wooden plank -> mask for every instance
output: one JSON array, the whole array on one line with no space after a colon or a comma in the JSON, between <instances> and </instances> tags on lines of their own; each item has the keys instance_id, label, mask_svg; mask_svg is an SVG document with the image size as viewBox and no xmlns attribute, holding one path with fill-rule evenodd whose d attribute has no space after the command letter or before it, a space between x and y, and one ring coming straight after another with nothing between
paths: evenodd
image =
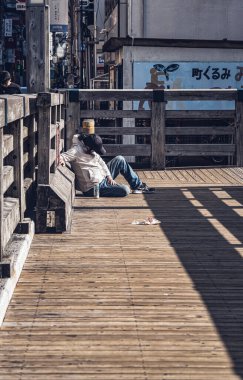
<instances>
[{"instance_id":1,"label":"wooden plank","mask_svg":"<svg viewBox=\"0 0 243 380\"><path fill-rule=\"evenodd\" d=\"M6 164L13 166L14 174L14 186L7 191L7 195L11 197L15 197L19 199L20 215L22 219L24 215L25 205L25 198L23 186L24 166L23 142L23 119L10 124L8 128L12 134L13 138L13 150L10 155L6 159Z\"/></svg>"},{"instance_id":2,"label":"wooden plank","mask_svg":"<svg viewBox=\"0 0 243 380\"><path fill-rule=\"evenodd\" d=\"M36 169L35 171L36 165L36 150L37 148L36 143L36 139L37 125L36 116L34 115L30 115L29 117L25 118L25 125L27 126L28 130L28 154L29 174L28 174L35 182L36 176Z\"/></svg>"},{"instance_id":3,"label":"wooden plank","mask_svg":"<svg viewBox=\"0 0 243 380\"><path fill-rule=\"evenodd\" d=\"M13 122L19 119L24 117L24 107L22 98L19 97L14 95L0 95L0 99L4 99L5 105L5 124Z\"/></svg>"},{"instance_id":4,"label":"wooden plank","mask_svg":"<svg viewBox=\"0 0 243 380\"><path fill-rule=\"evenodd\" d=\"M235 111L228 111L202 110L186 110L181 111L166 111L166 119L217 119L225 119L234 120L235 115Z\"/></svg>"},{"instance_id":5,"label":"wooden plank","mask_svg":"<svg viewBox=\"0 0 243 380\"><path fill-rule=\"evenodd\" d=\"M202 126L197 126L193 127L166 127L165 131L166 135L188 135L192 136L201 135L201 136L206 135L230 135L234 134L236 130L235 127L231 126L227 126L223 127L219 126L210 126L206 127Z\"/></svg>"},{"instance_id":6,"label":"wooden plank","mask_svg":"<svg viewBox=\"0 0 243 380\"><path fill-rule=\"evenodd\" d=\"M15 193L18 199L19 199L20 215L20 217L21 221L24 217L24 212L26 207L25 202L25 196L23 183L24 179L24 163L23 140L23 119L22 119L15 123L14 124L14 136L13 134L14 142L14 152L16 159L15 157L14 164L14 179L16 191Z\"/></svg>"},{"instance_id":7,"label":"wooden plank","mask_svg":"<svg viewBox=\"0 0 243 380\"><path fill-rule=\"evenodd\" d=\"M3 135L3 157L5 157L11 153L13 151L14 147L13 139L13 135Z\"/></svg>"},{"instance_id":8,"label":"wooden plank","mask_svg":"<svg viewBox=\"0 0 243 380\"><path fill-rule=\"evenodd\" d=\"M238 100L236 103L236 158L238 168L243 166L243 101Z\"/></svg>"},{"instance_id":9,"label":"wooden plank","mask_svg":"<svg viewBox=\"0 0 243 380\"><path fill-rule=\"evenodd\" d=\"M66 136L65 141L66 139L66 145L65 149L67 150L71 148L73 135L80 132L80 103L78 102L69 102L67 98L66 101L66 107L67 105L66 114L66 122L65 120L66 128Z\"/></svg>"},{"instance_id":10,"label":"wooden plank","mask_svg":"<svg viewBox=\"0 0 243 380\"><path fill-rule=\"evenodd\" d=\"M23 103L24 117L26 117L36 112L36 95L32 94L16 94L15 97L17 97L21 98Z\"/></svg>"},{"instance_id":11,"label":"wooden plank","mask_svg":"<svg viewBox=\"0 0 243 380\"><path fill-rule=\"evenodd\" d=\"M133 118L150 119L151 117L151 111L131 110L81 110L80 117L83 118L95 118L106 119L127 118Z\"/></svg>"},{"instance_id":12,"label":"wooden plank","mask_svg":"<svg viewBox=\"0 0 243 380\"><path fill-rule=\"evenodd\" d=\"M165 101L172 100L235 100L237 95L237 90L233 89L210 89L212 90L204 89L182 89L178 90L174 89L172 90L164 89ZM115 101L124 100L124 101L145 99L146 100L153 100L153 90L133 90L125 89L117 90L113 89L105 90L91 89L93 90L79 90L79 100L86 101L100 100Z\"/></svg>"},{"instance_id":13,"label":"wooden plank","mask_svg":"<svg viewBox=\"0 0 243 380\"><path fill-rule=\"evenodd\" d=\"M38 117L37 127L38 131L38 184L50 184L50 168L51 164L50 160L51 140L50 136L51 132L51 93L42 93L38 94L37 103L39 116Z\"/></svg>"},{"instance_id":14,"label":"wooden plank","mask_svg":"<svg viewBox=\"0 0 243 380\"><path fill-rule=\"evenodd\" d=\"M64 104L64 95L59 93L53 93L52 91L51 96L51 104L53 107L58 106L61 104Z\"/></svg>"},{"instance_id":15,"label":"wooden plank","mask_svg":"<svg viewBox=\"0 0 243 380\"><path fill-rule=\"evenodd\" d=\"M134 90L122 89L118 90L114 89L104 90L91 89L87 90L88 89L84 90L77 90L78 92L80 102L81 101L98 101L96 100L105 101L129 101L145 99L146 100L152 100L153 96L153 90Z\"/></svg>"},{"instance_id":16,"label":"wooden plank","mask_svg":"<svg viewBox=\"0 0 243 380\"><path fill-rule=\"evenodd\" d=\"M228 101L236 100L237 96L237 90L235 89L209 89L211 90L205 89L179 89L181 90L174 89L166 90L166 88L164 92L165 94L165 100L167 101L178 100L213 100L230 100Z\"/></svg>"},{"instance_id":17,"label":"wooden plank","mask_svg":"<svg viewBox=\"0 0 243 380\"><path fill-rule=\"evenodd\" d=\"M37 93L50 90L50 73L49 50L49 23L50 11L48 6L46 6L44 2L37 5L30 3L26 10L26 25L27 47L27 54L28 58L26 62L27 66L27 87L29 93ZM41 40L38 36L42 36ZM38 44L35 42L39 40Z\"/></svg>"},{"instance_id":18,"label":"wooden plank","mask_svg":"<svg viewBox=\"0 0 243 380\"><path fill-rule=\"evenodd\" d=\"M139 171L148 184L157 188L154 194L129 195L125 198L102 198L98 199L76 196L72 227L70 234L46 234L36 235L0 332L1 376L5 379L22 378L35 379L131 380L160 379L181 380L236 380L241 376L242 340L242 321L243 309L241 301L243 258L241 218L236 212L241 210L242 194L242 168L234 169L235 180L230 184L224 174L225 168L204 168L200 169L177 169L162 171ZM131 225L134 219L142 220L151 214L161 221L160 225ZM85 237L80 245L80 235ZM120 176L118 182L124 181Z\"/></svg>"},{"instance_id":19,"label":"wooden plank","mask_svg":"<svg viewBox=\"0 0 243 380\"><path fill-rule=\"evenodd\" d=\"M235 145L233 144L166 144L165 148L166 154L166 155L171 156L183 155L184 156L222 156L233 155L235 152Z\"/></svg>"},{"instance_id":20,"label":"wooden plank","mask_svg":"<svg viewBox=\"0 0 243 380\"><path fill-rule=\"evenodd\" d=\"M96 127L95 130L96 133L100 135L151 135L151 128L149 127L104 127Z\"/></svg>"},{"instance_id":21,"label":"wooden plank","mask_svg":"<svg viewBox=\"0 0 243 380\"><path fill-rule=\"evenodd\" d=\"M5 193L10 186L14 181L14 173L13 166L4 166L3 169L3 176L2 180L3 188L3 194Z\"/></svg>"},{"instance_id":22,"label":"wooden plank","mask_svg":"<svg viewBox=\"0 0 243 380\"><path fill-rule=\"evenodd\" d=\"M2 99L0 99L0 128L4 126L5 126L5 101Z\"/></svg>"},{"instance_id":23,"label":"wooden plank","mask_svg":"<svg viewBox=\"0 0 243 380\"><path fill-rule=\"evenodd\" d=\"M24 139L28 138L28 134L29 130L28 132L28 127L24 126L23 127L23 137Z\"/></svg>"},{"instance_id":24,"label":"wooden plank","mask_svg":"<svg viewBox=\"0 0 243 380\"><path fill-rule=\"evenodd\" d=\"M57 124L53 124L53 122L50 127L51 128L50 135L50 139L52 139L56 136L57 128Z\"/></svg>"},{"instance_id":25,"label":"wooden plank","mask_svg":"<svg viewBox=\"0 0 243 380\"><path fill-rule=\"evenodd\" d=\"M151 163L152 169L165 169L165 106L166 102L157 102L153 101L152 104L151 134Z\"/></svg>"},{"instance_id":26,"label":"wooden plank","mask_svg":"<svg viewBox=\"0 0 243 380\"><path fill-rule=\"evenodd\" d=\"M3 226L2 224L3 231L3 235L2 239L3 249L5 248L17 225L20 220L20 213L19 200L20 199L7 197L8 198L4 198L3 207Z\"/></svg>"},{"instance_id":27,"label":"wooden plank","mask_svg":"<svg viewBox=\"0 0 243 380\"><path fill-rule=\"evenodd\" d=\"M137 156L150 156L151 154L151 149L150 145L146 144L138 144L134 145L124 144L104 144L104 146L106 150L107 151L106 156L114 156L119 155L132 156L136 155Z\"/></svg>"}]
</instances>

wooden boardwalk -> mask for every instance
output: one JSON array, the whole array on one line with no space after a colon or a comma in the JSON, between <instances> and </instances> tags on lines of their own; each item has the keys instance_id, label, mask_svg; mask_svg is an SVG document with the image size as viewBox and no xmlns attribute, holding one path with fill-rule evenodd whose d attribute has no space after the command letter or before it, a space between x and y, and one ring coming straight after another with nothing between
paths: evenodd
<instances>
[{"instance_id":1,"label":"wooden boardwalk","mask_svg":"<svg viewBox=\"0 0 243 380\"><path fill-rule=\"evenodd\" d=\"M71 233L60 235L36 235L30 252L0 332L0 380L229 380L243 379L243 188L243 169L236 168L170 170L158 172L140 172L140 177L157 190L153 195L133 195L120 199L95 199L76 196ZM162 222L158 225L134 225L130 223L135 219L141 220L152 215Z\"/></svg>"}]
</instances>

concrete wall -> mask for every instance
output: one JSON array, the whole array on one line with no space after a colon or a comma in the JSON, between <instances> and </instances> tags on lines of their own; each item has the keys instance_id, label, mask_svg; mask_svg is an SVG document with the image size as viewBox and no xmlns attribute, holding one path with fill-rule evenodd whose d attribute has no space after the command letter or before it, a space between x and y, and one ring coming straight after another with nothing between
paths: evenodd
<instances>
[{"instance_id":1,"label":"concrete wall","mask_svg":"<svg viewBox=\"0 0 243 380\"><path fill-rule=\"evenodd\" d=\"M128 0L128 11L130 19L128 25L128 34L133 37L150 38L189 39L208 39L219 40L223 39L234 40L242 40L243 36L243 0L146 0Z\"/></svg>"}]
</instances>

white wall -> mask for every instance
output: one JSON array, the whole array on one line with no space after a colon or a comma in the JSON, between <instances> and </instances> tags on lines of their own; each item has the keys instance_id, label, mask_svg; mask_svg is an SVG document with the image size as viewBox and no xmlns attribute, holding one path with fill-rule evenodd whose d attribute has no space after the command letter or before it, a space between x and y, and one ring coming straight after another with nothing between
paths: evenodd
<instances>
[{"instance_id":1,"label":"white wall","mask_svg":"<svg viewBox=\"0 0 243 380\"><path fill-rule=\"evenodd\" d=\"M128 33L133 37L150 38L187 39L216 39L243 40L243 0L129 0L129 9L131 13Z\"/></svg>"}]
</instances>

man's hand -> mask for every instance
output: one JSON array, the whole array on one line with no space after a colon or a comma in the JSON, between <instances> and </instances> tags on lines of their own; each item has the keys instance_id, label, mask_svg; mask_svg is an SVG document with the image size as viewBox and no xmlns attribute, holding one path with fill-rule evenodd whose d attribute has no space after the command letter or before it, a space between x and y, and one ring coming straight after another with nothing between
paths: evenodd
<instances>
[{"instance_id":1,"label":"man's hand","mask_svg":"<svg viewBox=\"0 0 243 380\"><path fill-rule=\"evenodd\" d=\"M105 177L107 178L107 180L108 184L112 185L116 185L116 183L114 179L110 176Z\"/></svg>"},{"instance_id":2,"label":"man's hand","mask_svg":"<svg viewBox=\"0 0 243 380\"><path fill-rule=\"evenodd\" d=\"M59 163L61 166L65 166L65 162L62 156L61 155L59 159Z\"/></svg>"}]
</instances>

